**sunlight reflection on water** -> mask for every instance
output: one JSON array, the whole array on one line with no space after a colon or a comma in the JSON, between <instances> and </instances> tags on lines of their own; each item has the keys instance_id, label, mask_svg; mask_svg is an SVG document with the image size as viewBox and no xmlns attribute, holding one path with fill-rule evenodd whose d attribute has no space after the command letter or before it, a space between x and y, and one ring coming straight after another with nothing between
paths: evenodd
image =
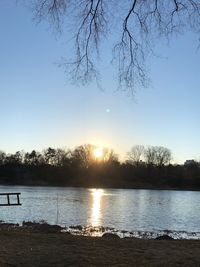
<instances>
[{"instance_id":1,"label":"sunlight reflection on water","mask_svg":"<svg viewBox=\"0 0 200 267\"><path fill-rule=\"evenodd\" d=\"M101 206L102 198L104 194L104 190L102 189L90 189L90 190L92 197L92 203L91 216L89 221L87 222L92 226L101 226L101 219L102 215L101 210Z\"/></svg>"}]
</instances>

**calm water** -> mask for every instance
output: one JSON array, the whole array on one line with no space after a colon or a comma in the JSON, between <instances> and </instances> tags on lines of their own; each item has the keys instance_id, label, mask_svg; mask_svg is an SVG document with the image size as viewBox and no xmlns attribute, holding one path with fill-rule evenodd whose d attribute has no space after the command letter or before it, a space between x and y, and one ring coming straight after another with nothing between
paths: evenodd
<instances>
[{"instance_id":1,"label":"calm water","mask_svg":"<svg viewBox=\"0 0 200 267\"><path fill-rule=\"evenodd\" d=\"M75 225L92 226L98 226L111 227L117 229L131 231L150 231L154 232L164 230L194 232L200 232L200 192L182 191L137 190L113 189L94 189L72 188L44 187L0 186L0 192L21 192L21 198L22 206L18 207L0 207L0 220L8 222L20 223L23 221L37 221L44 220L51 224L59 224L65 226Z\"/></svg>"}]
</instances>

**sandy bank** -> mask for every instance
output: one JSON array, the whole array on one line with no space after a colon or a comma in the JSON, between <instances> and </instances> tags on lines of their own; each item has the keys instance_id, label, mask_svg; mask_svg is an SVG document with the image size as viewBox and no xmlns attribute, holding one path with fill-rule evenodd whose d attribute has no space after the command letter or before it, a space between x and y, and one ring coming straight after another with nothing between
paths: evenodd
<instances>
[{"instance_id":1,"label":"sandy bank","mask_svg":"<svg viewBox=\"0 0 200 267\"><path fill-rule=\"evenodd\" d=\"M0 231L0 238L1 242L0 249L0 266L38 266L66 266L150 266L200 266L200 241L178 240L168 241L148 240L144 240L132 238L118 239L109 239L90 237L77 236L61 233L45 233L17 231Z\"/></svg>"}]
</instances>

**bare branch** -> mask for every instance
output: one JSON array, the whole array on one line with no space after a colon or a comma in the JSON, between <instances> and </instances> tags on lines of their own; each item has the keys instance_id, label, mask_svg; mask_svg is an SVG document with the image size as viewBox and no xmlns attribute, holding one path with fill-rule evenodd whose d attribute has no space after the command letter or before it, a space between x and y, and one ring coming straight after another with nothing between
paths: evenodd
<instances>
[{"instance_id":1,"label":"bare branch","mask_svg":"<svg viewBox=\"0 0 200 267\"><path fill-rule=\"evenodd\" d=\"M189 30L200 33L200 4L199 0L132 0L116 1L112 0L108 1L102 0L80 0L75 2L70 0L32 0L34 3L35 17L40 21L46 18L59 30L61 30L64 20L68 26L72 21L76 22L73 30L74 34L75 59L62 61L61 65L65 66L67 71L74 80L84 83L98 78L98 69L96 66L97 62L96 58L99 52L99 45L107 34L109 26L117 19L121 16L122 20L117 21L119 28L121 24L121 34L118 42L113 44L113 62L117 67L120 87L133 92L139 86L146 86L148 82L148 78L146 64L146 60L149 55L154 53L153 48L155 43L160 38L164 38L168 40L175 34ZM116 3L121 3L123 10L116 10ZM112 10L112 16L108 16L108 10ZM112 36L110 40L112 43L114 39ZM115 34L115 28L111 33Z\"/></svg>"}]
</instances>

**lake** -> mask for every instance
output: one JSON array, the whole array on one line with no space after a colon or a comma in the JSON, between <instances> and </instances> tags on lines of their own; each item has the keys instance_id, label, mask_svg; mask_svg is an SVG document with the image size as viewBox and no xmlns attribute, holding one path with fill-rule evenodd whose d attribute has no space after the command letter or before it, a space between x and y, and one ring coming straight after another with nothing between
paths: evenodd
<instances>
[{"instance_id":1,"label":"lake","mask_svg":"<svg viewBox=\"0 0 200 267\"><path fill-rule=\"evenodd\" d=\"M24 221L39 221L44 220L51 224L58 224L64 226L70 226L81 225L90 228L98 229L102 226L107 227L112 230L125 230L136 236L148 233L173 233L176 237L193 238L200 238L200 192L187 191L157 190L114 189L94 189L74 188L52 187L7 186L0 186L0 192L21 192L21 198L22 206L6 207L0 207L0 220L15 223L21 223ZM0 202L3 201L1 197Z\"/></svg>"}]
</instances>

